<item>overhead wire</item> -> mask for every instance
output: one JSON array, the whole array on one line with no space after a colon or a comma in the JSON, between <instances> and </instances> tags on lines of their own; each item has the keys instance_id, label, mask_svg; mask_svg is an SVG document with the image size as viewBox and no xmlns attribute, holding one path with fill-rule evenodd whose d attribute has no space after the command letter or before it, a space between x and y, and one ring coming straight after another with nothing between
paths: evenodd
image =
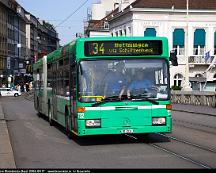
<instances>
[{"instance_id":1,"label":"overhead wire","mask_svg":"<svg viewBox=\"0 0 216 173\"><path fill-rule=\"evenodd\" d=\"M58 27L64 23L65 22L78 11L89 1L87 0L85 1L74 11L67 17L61 22L54 27L54 28Z\"/></svg>"}]
</instances>

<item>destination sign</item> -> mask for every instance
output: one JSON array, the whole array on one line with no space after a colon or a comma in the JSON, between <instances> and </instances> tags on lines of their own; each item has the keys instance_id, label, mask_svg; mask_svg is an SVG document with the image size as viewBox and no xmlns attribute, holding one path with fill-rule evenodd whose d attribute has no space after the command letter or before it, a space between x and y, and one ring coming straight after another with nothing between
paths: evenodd
<instances>
[{"instance_id":1,"label":"destination sign","mask_svg":"<svg viewBox=\"0 0 216 173\"><path fill-rule=\"evenodd\" d=\"M128 56L147 55L161 55L162 53L162 41L160 40L149 40L139 41L141 40L136 41L132 40L134 41L89 41L85 42L85 56Z\"/></svg>"}]
</instances>

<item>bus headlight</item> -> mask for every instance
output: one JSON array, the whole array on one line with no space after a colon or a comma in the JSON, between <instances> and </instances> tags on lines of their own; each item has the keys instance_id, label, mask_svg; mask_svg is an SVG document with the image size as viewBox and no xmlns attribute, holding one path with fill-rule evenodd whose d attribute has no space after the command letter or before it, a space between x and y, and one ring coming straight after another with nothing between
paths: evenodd
<instances>
[{"instance_id":1,"label":"bus headlight","mask_svg":"<svg viewBox=\"0 0 216 173\"><path fill-rule=\"evenodd\" d=\"M166 125L166 118L165 117L161 118L163 117L153 117L152 120L152 125Z\"/></svg>"},{"instance_id":2,"label":"bus headlight","mask_svg":"<svg viewBox=\"0 0 216 173\"><path fill-rule=\"evenodd\" d=\"M101 127L101 120L86 120L86 124L85 122L86 126L87 127Z\"/></svg>"}]
</instances>

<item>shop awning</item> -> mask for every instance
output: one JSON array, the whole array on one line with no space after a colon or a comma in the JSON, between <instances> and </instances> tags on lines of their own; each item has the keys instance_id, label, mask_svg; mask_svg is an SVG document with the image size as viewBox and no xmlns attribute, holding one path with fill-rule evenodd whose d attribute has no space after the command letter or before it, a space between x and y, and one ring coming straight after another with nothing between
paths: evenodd
<instances>
[{"instance_id":1,"label":"shop awning","mask_svg":"<svg viewBox=\"0 0 216 173\"><path fill-rule=\"evenodd\" d=\"M173 45L178 46L176 45L183 46L184 46L185 38L185 34L183 29L175 29L173 33Z\"/></svg>"},{"instance_id":2,"label":"shop awning","mask_svg":"<svg viewBox=\"0 0 216 173\"><path fill-rule=\"evenodd\" d=\"M144 31L144 36L149 37L155 37L156 36L156 32L155 28L146 28L145 33Z\"/></svg>"},{"instance_id":3,"label":"shop awning","mask_svg":"<svg viewBox=\"0 0 216 173\"><path fill-rule=\"evenodd\" d=\"M194 46L199 46L197 45L201 46L205 46L205 38L206 34L204 29L196 29L196 31L194 33Z\"/></svg>"}]
</instances>

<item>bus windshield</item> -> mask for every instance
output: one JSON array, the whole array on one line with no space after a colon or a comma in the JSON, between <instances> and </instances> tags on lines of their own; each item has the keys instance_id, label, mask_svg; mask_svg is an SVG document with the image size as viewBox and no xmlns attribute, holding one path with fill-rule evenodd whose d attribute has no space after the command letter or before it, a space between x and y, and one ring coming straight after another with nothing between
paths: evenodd
<instances>
[{"instance_id":1,"label":"bus windshield","mask_svg":"<svg viewBox=\"0 0 216 173\"><path fill-rule=\"evenodd\" d=\"M121 95L125 96L125 99L137 100L138 99L149 98L155 100L164 100L168 99L169 85L168 64L165 59L133 59L107 60L84 60L79 63L79 101L84 102L92 102L99 101L106 98L117 98Z\"/></svg>"}]
</instances>

